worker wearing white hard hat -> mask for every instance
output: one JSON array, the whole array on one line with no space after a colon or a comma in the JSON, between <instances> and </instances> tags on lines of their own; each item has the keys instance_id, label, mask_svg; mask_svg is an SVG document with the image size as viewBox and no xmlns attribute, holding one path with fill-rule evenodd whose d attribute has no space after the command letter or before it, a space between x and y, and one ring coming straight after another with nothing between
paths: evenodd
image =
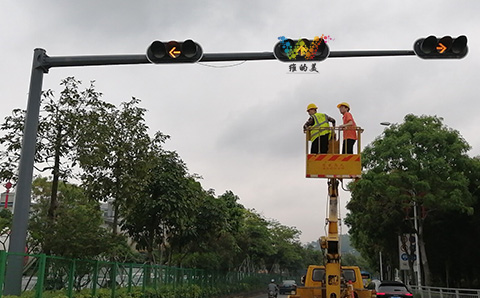
<instances>
[{"instance_id":1,"label":"worker wearing white hard hat","mask_svg":"<svg viewBox=\"0 0 480 298\"><path fill-rule=\"evenodd\" d=\"M311 147L310 154L324 154L328 153L328 147L331 136L330 130L321 128L330 128L329 122L331 122L334 127L336 122L334 118L331 117L324 113L318 113L317 111L318 107L312 103L307 106L307 112L310 117L306 122L303 127L304 132L311 129L310 141L312 142Z\"/></svg>"}]
</instances>

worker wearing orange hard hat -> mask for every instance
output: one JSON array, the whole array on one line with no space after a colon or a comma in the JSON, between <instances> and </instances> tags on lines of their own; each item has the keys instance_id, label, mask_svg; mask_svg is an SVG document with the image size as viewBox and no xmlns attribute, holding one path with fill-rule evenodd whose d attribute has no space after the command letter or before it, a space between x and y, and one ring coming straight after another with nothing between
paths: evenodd
<instances>
[{"instance_id":1,"label":"worker wearing orange hard hat","mask_svg":"<svg viewBox=\"0 0 480 298\"><path fill-rule=\"evenodd\" d=\"M328 147L331 134L329 129L321 129L324 128L330 128L329 122L331 122L334 127L336 122L334 118L331 117L324 113L318 113L317 111L318 107L314 103L307 105L307 112L310 117L306 122L303 127L304 132L311 129L310 141L312 142L310 150L311 154L319 154L317 153L326 154L328 151Z\"/></svg>"},{"instance_id":2,"label":"worker wearing orange hard hat","mask_svg":"<svg viewBox=\"0 0 480 298\"><path fill-rule=\"evenodd\" d=\"M356 124L350 111L350 105L346 102L342 102L337 105L337 107L343 116L343 124L338 127L343 129L343 139L342 154L353 154L353 147L357 139Z\"/></svg>"}]
</instances>

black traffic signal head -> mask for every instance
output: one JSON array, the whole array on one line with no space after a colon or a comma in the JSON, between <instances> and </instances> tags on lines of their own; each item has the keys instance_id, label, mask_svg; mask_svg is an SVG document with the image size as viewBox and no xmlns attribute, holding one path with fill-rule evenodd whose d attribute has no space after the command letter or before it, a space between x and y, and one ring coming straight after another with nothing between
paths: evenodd
<instances>
[{"instance_id":1,"label":"black traffic signal head","mask_svg":"<svg viewBox=\"0 0 480 298\"><path fill-rule=\"evenodd\" d=\"M424 59L458 59L462 58L466 56L468 52L467 41L467 37L463 35L456 38L455 39L449 36L446 36L440 39L434 36L430 36L426 38L419 39L415 42L414 46L414 50L417 56Z\"/></svg>"},{"instance_id":2,"label":"black traffic signal head","mask_svg":"<svg viewBox=\"0 0 480 298\"><path fill-rule=\"evenodd\" d=\"M312 61L321 61L327 58L329 54L329 49L325 42L323 38L316 37L312 40L305 39L293 40L280 37L280 41L275 45L274 50L274 54L277 59L284 62L298 62L303 61L307 62Z\"/></svg>"},{"instance_id":3,"label":"black traffic signal head","mask_svg":"<svg viewBox=\"0 0 480 298\"><path fill-rule=\"evenodd\" d=\"M201 49L200 45L191 40L187 40L183 42L172 41L168 42L155 41L148 47L147 52L147 57L150 62L155 63L192 63L196 62L200 60L203 54L202 47Z\"/></svg>"}]
</instances>

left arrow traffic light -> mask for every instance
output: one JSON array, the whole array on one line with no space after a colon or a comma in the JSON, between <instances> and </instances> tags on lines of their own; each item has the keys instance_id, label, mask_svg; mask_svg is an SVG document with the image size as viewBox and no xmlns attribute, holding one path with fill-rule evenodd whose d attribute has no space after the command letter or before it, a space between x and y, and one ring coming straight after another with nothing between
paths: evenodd
<instances>
[{"instance_id":1,"label":"left arrow traffic light","mask_svg":"<svg viewBox=\"0 0 480 298\"><path fill-rule=\"evenodd\" d=\"M182 42L173 41L167 42L155 41L148 47L147 52L147 57L150 62L155 63L192 63L196 62L200 60L203 54L202 48L195 42L191 40L187 40Z\"/></svg>"},{"instance_id":2,"label":"left arrow traffic light","mask_svg":"<svg viewBox=\"0 0 480 298\"><path fill-rule=\"evenodd\" d=\"M442 38L438 38L434 36L430 36L426 38L422 38L417 40L414 45L414 50L415 54L421 58L426 59L458 59L462 58L466 56L468 52L467 41L467 37L463 35L456 38L453 38L449 36L446 36Z\"/></svg>"}]
</instances>

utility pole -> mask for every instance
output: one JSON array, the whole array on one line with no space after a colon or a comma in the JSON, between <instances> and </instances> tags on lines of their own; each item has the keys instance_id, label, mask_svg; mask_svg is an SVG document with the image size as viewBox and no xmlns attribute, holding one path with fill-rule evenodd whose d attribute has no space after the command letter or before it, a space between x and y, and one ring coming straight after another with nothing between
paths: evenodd
<instances>
[{"instance_id":1,"label":"utility pole","mask_svg":"<svg viewBox=\"0 0 480 298\"><path fill-rule=\"evenodd\" d=\"M417 286L420 288L422 284L421 281L421 269L420 260L421 260L419 248L418 233L418 225L417 204L415 200L414 202L414 218L415 236L415 240L416 260L417 281Z\"/></svg>"},{"instance_id":2,"label":"utility pole","mask_svg":"<svg viewBox=\"0 0 480 298\"><path fill-rule=\"evenodd\" d=\"M379 259L380 267L379 265L380 271L380 280L383 280L383 268L382 253L383 252L379 251Z\"/></svg>"}]
</instances>

